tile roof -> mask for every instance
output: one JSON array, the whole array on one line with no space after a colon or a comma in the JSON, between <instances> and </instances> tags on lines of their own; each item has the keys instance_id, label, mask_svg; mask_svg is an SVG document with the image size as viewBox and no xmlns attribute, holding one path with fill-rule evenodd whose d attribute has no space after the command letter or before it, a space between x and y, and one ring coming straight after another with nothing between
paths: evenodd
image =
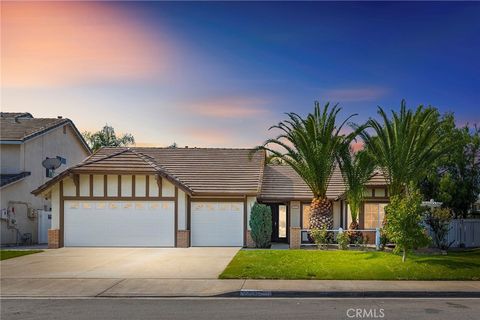
<instances>
[{"instance_id":1,"label":"tile roof","mask_svg":"<svg viewBox=\"0 0 480 320\"><path fill-rule=\"evenodd\" d=\"M197 195L215 195L219 194L234 195L257 194L260 189L264 165L264 151L257 151L251 156L251 149L188 148L102 148L84 161L76 166L69 169L33 192L35 194L41 193L69 173L103 173L108 172L121 173L159 174L189 193Z\"/></svg>"},{"instance_id":2,"label":"tile roof","mask_svg":"<svg viewBox=\"0 0 480 320\"><path fill-rule=\"evenodd\" d=\"M32 173L28 172L20 172L22 173L12 174L0 174L0 187L3 187L8 185L12 183L20 180L30 175Z\"/></svg>"},{"instance_id":3,"label":"tile roof","mask_svg":"<svg viewBox=\"0 0 480 320\"><path fill-rule=\"evenodd\" d=\"M4 117L2 116L0 120L0 139L3 141L7 140L10 141L24 141L34 136L42 133L56 127L60 126L64 124L70 123L70 119L46 118L34 118Z\"/></svg>"},{"instance_id":4,"label":"tile roof","mask_svg":"<svg viewBox=\"0 0 480 320\"><path fill-rule=\"evenodd\" d=\"M266 165L263 178L262 189L259 198L266 200L310 200L313 196L313 195L308 186L303 180L290 166L282 165ZM327 189L327 197L331 199L336 199L340 197L345 193L346 189L341 173L341 172L337 166L333 173ZM372 186L378 185L385 186L386 182L384 177L381 173L376 172L368 183L367 185Z\"/></svg>"}]
</instances>

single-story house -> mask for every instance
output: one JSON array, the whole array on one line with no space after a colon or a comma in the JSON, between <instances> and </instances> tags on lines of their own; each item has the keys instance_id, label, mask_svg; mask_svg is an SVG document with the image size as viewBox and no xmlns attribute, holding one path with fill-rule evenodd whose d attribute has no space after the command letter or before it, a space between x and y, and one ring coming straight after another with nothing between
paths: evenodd
<instances>
[{"instance_id":1,"label":"single-story house","mask_svg":"<svg viewBox=\"0 0 480 320\"><path fill-rule=\"evenodd\" d=\"M271 206L273 217L273 241L294 243L299 246L301 229L308 229L309 206L312 196L308 187L298 175L288 166L266 164L266 152L248 149L212 148L102 148L84 161L70 168L31 193L52 199L52 228L49 232L49 247L54 248L65 246L148 246L157 247L222 246L253 246L248 224L251 207L256 201ZM380 225L383 219L383 208L388 199L385 178L376 173L368 184L365 204L360 215L360 228L374 229ZM328 196L333 202L335 228L349 226L348 207L344 199L345 187L340 173L337 169L332 176L328 190Z\"/></svg>"}]
</instances>

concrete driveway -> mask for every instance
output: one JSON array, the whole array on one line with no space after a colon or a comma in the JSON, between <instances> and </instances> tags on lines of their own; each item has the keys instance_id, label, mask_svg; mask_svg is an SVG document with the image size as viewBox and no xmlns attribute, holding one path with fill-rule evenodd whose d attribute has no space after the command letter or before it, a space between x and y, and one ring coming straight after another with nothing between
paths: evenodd
<instances>
[{"instance_id":1,"label":"concrete driveway","mask_svg":"<svg viewBox=\"0 0 480 320\"><path fill-rule=\"evenodd\" d=\"M70 279L74 278L89 279L98 279L102 278L119 279L157 278L168 279L216 279L240 248L232 248L227 248L63 248L6 260L0 262L1 279L36 279L55 278Z\"/></svg>"}]
</instances>

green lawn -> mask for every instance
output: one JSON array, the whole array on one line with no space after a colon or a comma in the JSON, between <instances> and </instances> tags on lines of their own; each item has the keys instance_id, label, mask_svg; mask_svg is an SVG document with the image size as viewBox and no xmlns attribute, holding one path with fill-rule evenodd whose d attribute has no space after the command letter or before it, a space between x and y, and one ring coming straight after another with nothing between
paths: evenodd
<instances>
[{"instance_id":1,"label":"green lawn","mask_svg":"<svg viewBox=\"0 0 480 320\"><path fill-rule=\"evenodd\" d=\"M42 252L44 251L40 250L0 250L0 260L4 260L13 258L26 255Z\"/></svg>"},{"instance_id":2,"label":"green lawn","mask_svg":"<svg viewBox=\"0 0 480 320\"><path fill-rule=\"evenodd\" d=\"M249 278L254 279L312 279L335 280L480 280L480 249L462 252L449 252L447 256L441 255L414 254L408 255L406 263L402 263L401 256L387 252L363 251L347 251L297 250L240 250L220 276L221 279Z\"/></svg>"}]
</instances>

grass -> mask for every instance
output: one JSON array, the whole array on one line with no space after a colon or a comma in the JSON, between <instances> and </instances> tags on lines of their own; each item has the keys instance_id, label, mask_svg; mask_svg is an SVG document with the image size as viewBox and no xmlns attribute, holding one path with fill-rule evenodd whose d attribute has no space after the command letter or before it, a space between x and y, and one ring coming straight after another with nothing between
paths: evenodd
<instances>
[{"instance_id":1,"label":"grass","mask_svg":"<svg viewBox=\"0 0 480 320\"><path fill-rule=\"evenodd\" d=\"M406 263L402 263L401 256L388 252L366 251L346 251L334 250L330 251L314 250L240 250L219 277L223 279L314 279L331 280L480 280L480 249L460 252L450 252L446 255L412 254L408 255Z\"/></svg>"},{"instance_id":2,"label":"grass","mask_svg":"<svg viewBox=\"0 0 480 320\"><path fill-rule=\"evenodd\" d=\"M43 250L0 250L0 260L4 260L18 257L22 256L36 253L43 252Z\"/></svg>"}]
</instances>

